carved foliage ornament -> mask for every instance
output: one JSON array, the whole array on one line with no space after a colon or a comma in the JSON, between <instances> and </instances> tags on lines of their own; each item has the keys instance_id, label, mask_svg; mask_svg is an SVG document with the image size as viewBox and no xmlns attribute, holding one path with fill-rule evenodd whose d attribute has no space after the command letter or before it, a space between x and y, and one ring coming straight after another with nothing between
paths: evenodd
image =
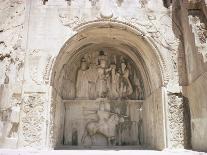
<instances>
[{"instance_id":1,"label":"carved foliage ornament","mask_svg":"<svg viewBox=\"0 0 207 155\"><path fill-rule=\"evenodd\" d=\"M183 148L184 144L184 119L183 112L184 114L183 102L183 98L178 96L179 95L171 94L168 97L168 113L169 131L169 147L174 148Z\"/></svg>"},{"instance_id":2,"label":"carved foliage ornament","mask_svg":"<svg viewBox=\"0 0 207 155\"><path fill-rule=\"evenodd\" d=\"M23 139L24 143L23 146L26 147L37 147L35 148L41 147L44 141L44 139L42 133L44 125L45 118L44 117L44 104L45 102L43 97L36 95L32 95L34 96L27 96L24 98L23 105L23 110L22 125Z\"/></svg>"}]
</instances>

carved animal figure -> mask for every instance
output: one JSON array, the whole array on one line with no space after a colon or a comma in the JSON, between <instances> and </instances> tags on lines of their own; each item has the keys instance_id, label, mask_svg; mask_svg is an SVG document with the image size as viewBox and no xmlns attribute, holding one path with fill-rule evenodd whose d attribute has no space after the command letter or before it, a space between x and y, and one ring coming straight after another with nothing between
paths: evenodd
<instances>
[{"instance_id":1,"label":"carved animal figure","mask_svg":"<svg viewBox=\"0 0 207 155\"><path fill-rule=\"evenodd\" d=\"M116 141L116 126L120 121L121 120L117 114L112 114L109 118L109 119L104 122L100 123L99 121L92 121L87 124L83 135L82 138L81 142L84 144L85 140L86 137L89 136L91 140L91 144L94 145L94 139L96 134L102 134L107 140L107 144L110 145L115 145Z\"/></svg>"}]
</instances>

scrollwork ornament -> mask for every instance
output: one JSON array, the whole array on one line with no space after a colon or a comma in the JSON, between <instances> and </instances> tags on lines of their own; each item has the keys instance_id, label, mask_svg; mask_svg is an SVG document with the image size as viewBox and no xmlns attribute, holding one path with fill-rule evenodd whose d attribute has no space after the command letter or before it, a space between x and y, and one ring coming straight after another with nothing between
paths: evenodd
<instances>
[{"instance_id":1,"label":"scrollwork ornament","mask_svg":"<svg viewBox=\"0 0 207 155\"><path fill-rule=\"evenodd\" d=\"M26 147L30 147L37 148L41 147L44 142L44 140L42 134L43 129L45 120L44 113L45 109L44 108L45 99L41 96L35 95L29 95L24 98L23 105L23 114L24 112L22 119L22 133L24 142L23 146Z\"/></svg>"},{"instance_id":2,"label":"scrollwork ornament","mask_svg":"<svg viewBox=\"0 0 207 155\"><path fill-rule=\"evenodd\" d=\"M168 96L168 112L169 130L169 147L172 148L183 148L184 146L184 121L183 123L184 117L183 98L177 95L173 94L172 96L172 94Z\"/></svg>"}]
</instances>

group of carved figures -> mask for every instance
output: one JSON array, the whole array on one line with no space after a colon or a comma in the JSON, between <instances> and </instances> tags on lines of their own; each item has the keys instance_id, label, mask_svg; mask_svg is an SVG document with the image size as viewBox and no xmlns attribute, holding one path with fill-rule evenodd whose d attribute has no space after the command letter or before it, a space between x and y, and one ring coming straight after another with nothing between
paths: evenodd
<instances>
[{"instance_id":1,"label":"group of carved figures","mask_svg":"<svg viewBox=\"0 0 207 155\"><path fill-rule=\"evenodd\" d=\"M132 85L129 78L129 71L126 60L124 59L121 60L120 68L117 68L117 64L113 63L113 64L108 65L107 58L107 56L101 51L98 57L98 64L89 64L84 57L81 60L81 64L77 74L76 89L76 97L79 98L95 99L98 98L106 98L106 97L114 99L122 98L126 98L132 94L133 90Z\"/></svg>"},{"instance_id":2,"label":"group of carved figures","mask_svg":"<svg viewBox=\"0 0 207 155\"><path fill-rule=\"evenodd\" d=\"M100 134L104 136L106 138L108 146L113 145L127 145L136 144L141 145L142 143L142 121L141 117L138 122L131 122L129 116L120 114L120 110L116 110L118 113L110 111L110 104L106 102L102 102L99 104L99 108L96 112L97 120L92 120L87 123L85 127L84 133L81 140L82 144L85 144L85 141L86 137L89 137L91 141L91 145L95 145L95 140L96 134Z\"/></svg>"}]
</instances>

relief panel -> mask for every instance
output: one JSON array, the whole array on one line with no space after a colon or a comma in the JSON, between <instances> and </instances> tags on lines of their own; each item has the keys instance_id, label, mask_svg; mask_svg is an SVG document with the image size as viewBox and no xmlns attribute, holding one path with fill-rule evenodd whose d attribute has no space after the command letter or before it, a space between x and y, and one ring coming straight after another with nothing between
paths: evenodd
<instances>
[{"instance_id":1,"label":"relief panel","mask_svg":"<svg viewBox=\"0 0 207 155\"><path fill-rule=\"evenodd\" d=\"M65 107L65 124L62 144L70 146L126 146L139 145L143 144L143 140L142 113L141 109L145 93L142 78L140 73L131 59L125 55L117 52L107 52L103 50L95 52L89 52L80 56L69 65L65 65L64 68L65 72L63 78L64 81L62 87L63 100Z\"/></svg>"}]
</instances>

